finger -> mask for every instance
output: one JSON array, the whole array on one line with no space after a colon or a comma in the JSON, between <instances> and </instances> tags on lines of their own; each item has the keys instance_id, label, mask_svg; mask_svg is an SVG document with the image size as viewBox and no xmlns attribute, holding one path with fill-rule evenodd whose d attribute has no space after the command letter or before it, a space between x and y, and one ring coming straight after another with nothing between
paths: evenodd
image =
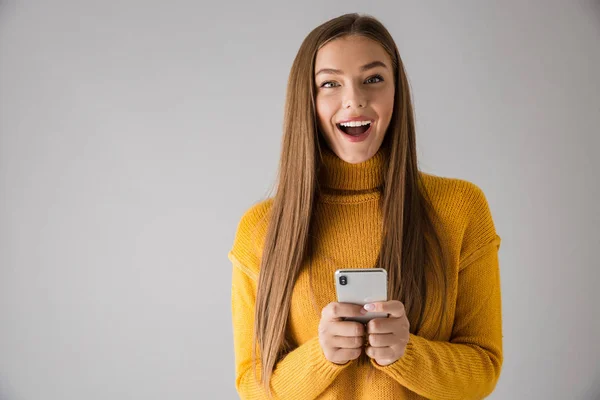
<instances>
[{"instance_id":1,"label":"finger","mask_svg":"<svg viewBox=\"0 0 600 400\"><path fill-rule=\"evenodd\" d=\"M365 341L363 336L348 337L344 336L334 336L329 343L332 347L348 349L355 349L363 347Z\"/></svg>"},{"instance_id":2,"label":"finger","mask_svg":"<svg viewBox=\"0 0 600 400\"><path fill-rule=\"evenodd\" d=\"M359 348L355 349L348 349L342 348L335 351L331 359L331 361L338 363L343 363L349 360L353 360L359 357L363 350Z\"/></svg>"},{"instance_id":3,"label":"finger","mask_svg":"<svg viewBox=\"0 0 600 400\"><path fill-rule=\"evenodd\" d=\"M365 352L370 358L381 359L392 359L394 358L394 354L393 350L389 347L376 347L368 346L365 351Z\"/></svg>"},{"instance_id":4,"label":"finger","mask_svg":"<svg viewBox=\"0 0 600 400\"><path fill-rule=\"evenodd\" d=\"M343 336L350 337L363 336L366 332L365 326L361 323L353 321L335 321L327 323L326 333L332 336Z\"/></svg>"},{"instance_id":5,"label":"finger","mask_svg":"<svg viewBox=\"0 0 600 400\"><path fill-rule=\"evenodd\" d=\"M390 347L397 344L403 341L395 335L391 334L369 334L368 337L368 344L373 347L379 348L384 347Z\"/></svg>"},{"instance_id":6,"label":"finger","mask_svg":"<svg viewBox=\"0 0 600 400\"><path fill-rule=\"evenodd\" d=\"M403 303L397 300L393 300L386 302L378 302L366 304L364 307L367 311L374 312L384 312L389 314L393 318L399 318L405 315L405 309Z\"/></svg>"},{"instance_id":7,"label":"finger","mask_svg":"<svg viewBox=\"0 0 600 400\"><path fill-rule=\"evenodd\" d=\"M346 317L355 317L362 316L361 309L362 311L363 307L355 304L347 303L332 302L322 309L322 317L334 321L338 321Z\"/></svg>"},{"instance_id":8,"label":"finger","mask_svg":"<svg viewBox=\"0 0 600 400\"><path fill-rule=\"evenodd\" d=\"M375 361L378 365L382 366L386 366L391 364L394 363L394 360L387 360L375 359Z\"/></svg>"},{"instance_id":9,"label":"finger","mask_svg":"<svg viewBox=\"0 0 600 400\"><path fill-rule=\"evenodd\" d=\"M367 332L371 334L372 333L382 334L393 333L398 333L403 330L403 325L402 321L398 319L382 318L375 318L367 323Z\"/></svg>"}]
</instances>

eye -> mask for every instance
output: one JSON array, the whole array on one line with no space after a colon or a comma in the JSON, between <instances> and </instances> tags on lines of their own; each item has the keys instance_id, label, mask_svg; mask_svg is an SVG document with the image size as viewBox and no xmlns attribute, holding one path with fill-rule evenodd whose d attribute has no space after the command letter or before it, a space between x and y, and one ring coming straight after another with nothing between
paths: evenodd
<instances>
[{"instance_id":1,"label":"eye","mask_svg":"<svg viewBox=\"0 0 600 400\"><path fill-rule=\"evenodd\" d=\"M375 75L367 79L367 82L373 79L378 79L380 80L374 83L377 83L381 81L383 81L383 78L378 74L376 75Z\"/></svg>"},{"instance_id":2,"label":"eye","mask_svg":"<svg viewBox=\"0 0 600 400\"><path fill-rule=\"evenodd\" d=\"M365 82L370 83L368 82L374 79L376 79L378 80L372 83L378 83L384 81L383 77L381 75L377 74L367 79ZM333 85L337 85L337 83L333 81L325 81L327 82L323 82L320 86L322 88L331 88L335 86L326 86L330 84Z\"/></svg>"},{"instance_id":3,"label":"eye","mask_svg":"<svg viewBox=\"0 0 600 400\"><path fill-rule=\"evenodd\" d=\"M322 83L320 87L324 87L329 88L333 86L324 86L328 84L332 84L336 83L332 81L327 81L323 83Z\"/></svg>"}]
</instances>

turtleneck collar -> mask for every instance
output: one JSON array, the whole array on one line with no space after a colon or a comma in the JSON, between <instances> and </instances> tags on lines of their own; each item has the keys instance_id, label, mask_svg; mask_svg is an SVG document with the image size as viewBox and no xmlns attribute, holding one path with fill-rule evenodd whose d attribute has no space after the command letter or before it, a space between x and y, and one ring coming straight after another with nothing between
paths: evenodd
<instances>
[{"instance_id":1,"label":"turtleneck collar","mask_svg":"<svg viewBox=\"0 0 600 400\"><path fill-rule=\"evenodd\" d=\"M330 193L338 191L343 191L350 195L353 191L357 193L379 189L382 187L384 180L385 168L389 154L389 150L385 147L381 146L375 155L363 162L355 164L348 163L341 159L327 146L322 146L322 154L323 164L319 176L319 181L321 188Z\"/></svg>"}]
</instances>

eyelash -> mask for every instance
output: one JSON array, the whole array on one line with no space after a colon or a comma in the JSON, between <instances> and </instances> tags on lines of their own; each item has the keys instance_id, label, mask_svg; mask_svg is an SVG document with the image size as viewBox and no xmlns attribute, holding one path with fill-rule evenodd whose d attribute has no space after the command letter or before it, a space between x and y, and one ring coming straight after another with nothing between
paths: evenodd
<instances>
[{"instance_id":1,"label":"eyelash","mask_svg":"<svg viewBox=\"0 0 600 400\"><path fill-rule=\"evenodd\" d=\"M383 77L381 75L377 74L373 76L368 78L367 81L374 78L378 78L380 81L380 82L384 81ZM325 81L327 82L323 82L320 87L324 87L324 85L328 84L329 83L335 83L332 81ZM325 87L327 88L332 88L330 87ZM380 83L378 82L373 82L376 83Z\"/></svg>"}]
</instances>

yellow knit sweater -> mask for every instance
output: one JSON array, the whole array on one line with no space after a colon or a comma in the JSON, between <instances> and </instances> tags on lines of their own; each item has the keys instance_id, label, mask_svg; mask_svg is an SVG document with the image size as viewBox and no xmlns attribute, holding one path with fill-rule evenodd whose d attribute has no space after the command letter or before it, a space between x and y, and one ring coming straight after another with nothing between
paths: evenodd
<instances>
[{"instance_id":1,"label":"yellow knit sweater","mask_svg":"<svg viewBox=\"0 0 600 400\"><path fill-rule=\"evenodd\" d=\"M333 275L336 268L370 268L375 266L381 241L381 212L378 205L384 168L388 155L382 147L374 157L360 164L347 164L327 148L324 154L325 171L319 178L325 189L315 208L314 244L315 252L312 262L313 291L317 307L311 301L307 268L303 269L294 288L287 333L297 347L276 364L271 382L275 399L481 399L492 392L500 375L503 359L502 342L501 298L498 253L500 243L485 195L478 186L468 181L422 173L425 186L445 226L451 234L443 244L451 253L448 300L450 316L443 324L443 340L432 340L438 321L426 321L418 334L411 334L403 357L391 365L381 367L373 360L362 363L355 360L341 366L326 360L320 346L317 331L322 308L336 299ZM242 399L267 399L261 386L255 382L252 367L252 336L258 273L272 199L267 199L250 207L240 219L232 249L228 255L232 265L232 309L237 390Z\"/></svg>"}]
</instances>

